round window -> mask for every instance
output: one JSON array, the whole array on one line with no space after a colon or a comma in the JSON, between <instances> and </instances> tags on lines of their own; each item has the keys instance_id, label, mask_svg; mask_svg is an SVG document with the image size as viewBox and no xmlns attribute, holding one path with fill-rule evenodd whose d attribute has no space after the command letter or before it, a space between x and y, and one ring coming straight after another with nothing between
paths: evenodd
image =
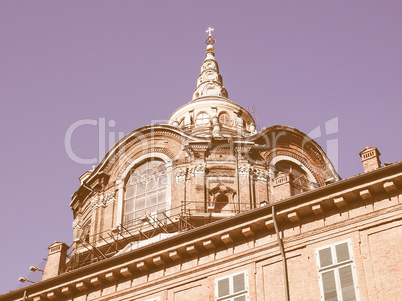
<instances>
[{"instance_id":1,"label":"round window","mask_svg":"<svg viewBox=\"0 0 402 301\"><path fill-rule=\"evenodd\" d=\"M196 125L204 125L208 123L209 122L209 118L208 114L204 113L200 113L197 117L195 121Z\"/></svg>"},{"instance_id":2,"label":"round window","mask_svg":"<svg viewBox=\"0 0 402 301\"><path fill-rule=\"evenodd\" d=\"M226 113L221 113L223 114L220 114L219 118L219 122L222 124L229 125L231 124L231 120L230 116Z\"/></svg>"}]
</instances>

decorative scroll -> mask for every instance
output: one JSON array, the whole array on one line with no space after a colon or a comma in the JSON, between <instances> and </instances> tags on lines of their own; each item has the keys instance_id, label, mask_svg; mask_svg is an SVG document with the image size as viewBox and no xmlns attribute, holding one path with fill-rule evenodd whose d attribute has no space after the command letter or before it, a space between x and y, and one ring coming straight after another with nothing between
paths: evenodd
<instances>
[{"instance_id":1,"label":"decorative scroll","mask_svg":"<svg viewBox=\"0 0 402 301\"><path fill-rule=\"evenodd\" d=\"M190 167L188 171L191 176L199 175L201 174L205 174L206 170L206 164L204 163L198 163L200 164L196 164L191 167Z\"/></svg>"},{"instance_id":2,"label":"decorative scroll","mask_svg":"<svg viewBox=\"0 0 402 301\"><path fill-rule=\"evenodd\" d=\"M185 179L187 172L187 168L179 168L175 170L176 176L176 180L180 180Z\"/></svg>"},{"instance_id":3,"label":"decorative scroll","mask_svg":"<svg viewBox=\"0 0 402 301\"><path fill-rule=\"evenodd\" d=\"M240 176L241 175L248 175L253 171L253 167L249 164L240 164L238 168Z\"/></svg>"},{"instance_id":4,"label":"decorative scroll","mask_svg":"<svg viewBox=\"0 0 402 301\"><path fill-rule=\"evenodd\" d=\"M256 175L257 179L257 180L268 181L269 177L269 172L267 170L255 169L254 171L254 175Z\"/></svg>"},{"instance_id":5,"label":"decorative scroll","mask_svg":"<svg viewBox=\"0 0 402 301\"><path fill-rule=\"evenodd\" d=\"M102 207L106 207L111 204L115 202L115 192L116 191L105 194L104 193L100 193L96 195L92 198L91 203L94 209Z\"/></svg>"}]
</instances>

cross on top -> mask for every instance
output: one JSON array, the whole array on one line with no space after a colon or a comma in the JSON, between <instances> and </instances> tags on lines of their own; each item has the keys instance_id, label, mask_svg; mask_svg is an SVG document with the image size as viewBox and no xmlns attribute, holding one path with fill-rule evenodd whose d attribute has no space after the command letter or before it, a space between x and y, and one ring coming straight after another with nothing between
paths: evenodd
<instances>
[{"instance_id":1,"label":"cross on top","mask_svg":"<svg viewBox=\"0 0 402 301\"><path fill-rule=\"evenodd\" d=\"M214 32L214 28L210 27L205 31L207 32L209 37L211 37L212 33L213 30Z\"/></svg>"}]
</instances>

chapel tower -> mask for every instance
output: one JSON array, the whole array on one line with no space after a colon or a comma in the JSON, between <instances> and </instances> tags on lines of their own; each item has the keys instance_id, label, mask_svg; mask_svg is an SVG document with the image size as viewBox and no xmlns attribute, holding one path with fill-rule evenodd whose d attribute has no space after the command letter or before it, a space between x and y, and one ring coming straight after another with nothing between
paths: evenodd
<instances>
[{"instance_id":1,"label":"chapel tower","mask_svg":"<svg viewBox=\"0 0 402 301\"><path fill-rule=\"evenodd\" d=\"M339 180L339 177L321 147L302 132L286 126L273 126L257 131L253 117L246 109L229 99L215 55L211 28L209 31L206 53L191 101L174 111L167 124L161 124L145 126L128 134L113 147L98 166L80 177L81 186L72 197L71 207L74 215L74 242L65 267L58 269L66 271L126 252L145 244L161 240L179 233L302 193Z\"/></svg>"}]
</instances>

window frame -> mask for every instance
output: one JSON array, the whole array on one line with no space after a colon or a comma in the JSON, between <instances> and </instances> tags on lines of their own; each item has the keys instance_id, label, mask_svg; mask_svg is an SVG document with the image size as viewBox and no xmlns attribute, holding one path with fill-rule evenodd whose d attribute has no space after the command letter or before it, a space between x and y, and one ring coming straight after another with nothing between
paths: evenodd
<instances>
[{"instance_id":1,"label":"window frame","mask_svg":"<svg viewBox=\"0 0 402 301\"><path fill-rule=\"evenodd\" d=\"M219 114L218 119L219 123L223 125L229 126L233 125L233 120L229 114L225 111ZM229 122L223 122L221 121L221 117L224 117L222 116L227 116Z\"/></svg>"},{"instance_id":2,"label":"window frame","mask_svg":"<svg viewBox=\"0 0 402 301\"><path fill-rule=\"evenodd\" d=\"M167 170L168 179L167 194L167 211L166 213L169 217L172 203L171 187L172 185L172 163L171 159L168 155L158 152L153 153L149 153L141 155L133 160L130 165L123 169L119 178L115 181L118 186L117 209L117 216L116 225L119 225L123 223L124 207L124 197L125 183L127 182L130 172L135 166L139 165L142 161L150 159L159 159L165 162Z\"/></svg>"},{"instance_id":3,"label":"window frame","mask_svg":"<svg viewBox=\"0 0 402 301\"><path fill-rule=\"evenodd\" d=\"M156 218L158 212L153 212L147 213L149 208L156 207L164 202L159 203L158 200L159 196L159 192L164 190L165 206L165 214L170 208L170 200L169 196L170 192L169 185L170 187L169 173L166 162L160 158L156 157L151 157L143 160L131 167L127 175L126 180L124 184L123 194L122 213L122 219L123 224L132 225L139 223L138 218L139 217L135 217L136 212L143 210L146 212L142 217L149 216L151 220ZM145 179L134 184L129 184L130 179L135 172L135 170L147 164L146 171L149 171L149 163L152 161L157 161L164 165L165 169L164 172L159 172L155 178L150 174L146 174ZM149 181L152 177L154 182L155 180L157 183L163 174L166 178L166 183L164 186L155 188L157 189L147 190L146 186ZM139 183L144 183L145 187L144 192L138 195L137 192L130 197L127 197L127 189L129 186L135 186ZM144 209L136 209L136 205L137 197L143 195L144 199ZM148 195L155 194L157 199L155 204L151 206L147 206L148 200ZM126 211L126 205L128 200L133 200L133 209L129 212ZM134 215L132 219L126 219L127 214L132 214Z\"/></svg>"},{"instance_id":4,"label":"window frame","mask_svg":"<svg viewBox=\"0 0 402 301\"><path fill-rule=\"evenodd\" d=\"M325 301L324 290L324 285L323 281L322 274L329 271L334 271L335 284L337 297L337 301L343 301L342 293L342 289L341 282L339 274L339 270L344 267L349 266L351 267L353 282L354 290L356 298L355 301L360 301L359 291L359 287L357 281L357 276L356 272L355 261L351 239L347 239L331 244L320 247L315 249L317 271L318 275L320 291L320 300ZM336 246L340 245L346 243L347 243L349 256L349 259L338 263L337 256ZM331 256L332 262L333 263L321 268L320 250L328 249L329 247L331 251Z\"/></svg>"},{"instance_id":5,"label":"window frame","mask_svg":"<svg viewBox=\"0 0 402 301\"><path fill-rule=\"evenodd\" d=\"M231 274L218 278L215 279L215 286L214 290L215 292L214 297L215 295L215 301L233 301L235 297L236 298L239 297L244 296L246 297L246 301L249 301L249 281L248 274L247 270L243 270L245 271L242 271ZM238 275L240 275L241 274L245 275L244 276L244 285L245 289L241 291L234 293L233 290L233 278ZM229 279L229 295L227 295L219 297L219 292L218 287L219 281L223 280L225 279Z\"/></svg>"},{"instance_id":6,"label":"window frame","mask_svg":"<svg viewBox=\"0 0 402 301\"><path fill-rule=\"evenodd\" d=\"M197 126L207 126L210 121L210 117L211 118L209 114L203 111L201 112L199 112L196 117L195 120L194 124ZM196 122L199 120L207 120L205 123L200 123ZM204 115L203 114L209 117L205 118L204 116L200 119L199 119L200 115Z\"/></svg>"}]
</instances>

